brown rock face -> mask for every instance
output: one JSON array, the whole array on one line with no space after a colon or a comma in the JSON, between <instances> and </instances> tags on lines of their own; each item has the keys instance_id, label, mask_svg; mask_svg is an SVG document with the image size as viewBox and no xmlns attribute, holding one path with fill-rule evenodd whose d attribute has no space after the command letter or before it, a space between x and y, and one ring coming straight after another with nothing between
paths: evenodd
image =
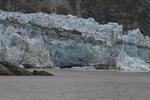
<instances>
[{"instance_id":1,"label":"brown rock face","mask_svg":"<svg viewBox=\"0 0 150 100\"><path fill-rule=\"evenodd\" d=\"M13 74L9 69L4 66L5 65L0 64L0 75L12 75Z\"/></svg>"},{"instance_id":2,"label":"brown rock face","mask_svg":"<svg viewBox=\"0 0 150 100\"><path fill-rule=\"evenodd\" d=\"M0 75L32 75L32 73L22 68L21 68L18 66L14 64L7 61L0 61Z\"/></svg>"}]
</instances>

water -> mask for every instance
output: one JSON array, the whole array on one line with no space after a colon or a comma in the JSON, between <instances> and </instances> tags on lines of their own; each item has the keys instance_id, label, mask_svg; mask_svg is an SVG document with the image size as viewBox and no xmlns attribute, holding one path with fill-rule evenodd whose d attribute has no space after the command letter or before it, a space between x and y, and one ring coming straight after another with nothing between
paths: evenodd
<instances>
[{"instance_id":1,"label":"water","mask_svg":"<svg viewBox=\"0 0 150 100\"><path fill-rule=\"evenodd\" d=\"M150 96L150 73L146 72L133 73L127 72L103 71L85 70L57 70L47 69L48 72L50 72L56 76L0 76L0 100L149 100Z\"/></svg>"}]
</instances>

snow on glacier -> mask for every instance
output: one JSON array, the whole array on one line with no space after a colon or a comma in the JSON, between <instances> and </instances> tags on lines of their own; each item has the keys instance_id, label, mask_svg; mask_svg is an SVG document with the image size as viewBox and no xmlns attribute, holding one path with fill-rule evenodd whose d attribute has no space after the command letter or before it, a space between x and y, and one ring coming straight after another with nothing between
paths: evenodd
<instances>
[{"instance_id":1,"label":"snow on glacier","mask_svg":"<svg viewBox=\"0 0 150 100\"><path fill-rule=\"evenodd\" d=\"M90 37L94 37L95 40L99 40L103 42L104 43L106 43L109 48L113 48L115 45L117 41L123 41L124 43L122 47L122 49L117 49L119 53L117 55L116 59L117 63L117 67L119 67L125 70L149 70L150 65L148 63L144 62L144 60L137 56L138 50L137 52L136 48L131 48L134 50L130 51L131 47L130 49L125 51L124 48L126 46L125 43L128 43L140 46L147 47L150 49L150 39L147 35L146 37L142 35L139 29L133 30L128 32L127 34L123 35L123 26L118 24L119 23L110 23L102 25L97 22L92 18L87 19L81 18L72 15L68 15L46 14L41 12L28 14L27 14L16 12L6 12L1 10L0 13L0 20L3 21L7 20L12 21L17 21L17 24L25 25L29 25L29 23L30 23L37 26L43 27L48 29L52 29L55 28L61 30L59 31L68 30L76 30L82 33L82 36ZM9 26L3 26L3 24L0 24L0 55L4 55L3 53L7 54L6 56L7 60L9 60L8 58L15 62L23 57L27 59L28 58L30 58L28 63L34 63L36 67L37 66L41 66L40 62L43 62L43 66L45 66L52 65L50 61L44 60L49 58L49 51L45 49L44 45L45 45L43 40L41 36L33 38L29 38L31 37L27 34L32 32L26 28L20 28ZM29 48L28 53L20 50L25 46L21 46L13 47L13 41L18 44L22 43L29 44ZM20 35L16 32L20 32L24 34L25 35ZM147 51L144 56L149 56L147 55L149 51ZM41 57L40 61L36 58ZM102 49L106 52L105 48ZM94 48L98 50L100 49ZM17 58L13 58L17 56ZM45 63L50 62L47 64ZM52 41L53 42L56 40Z\"/></svg>"}]
</instances>

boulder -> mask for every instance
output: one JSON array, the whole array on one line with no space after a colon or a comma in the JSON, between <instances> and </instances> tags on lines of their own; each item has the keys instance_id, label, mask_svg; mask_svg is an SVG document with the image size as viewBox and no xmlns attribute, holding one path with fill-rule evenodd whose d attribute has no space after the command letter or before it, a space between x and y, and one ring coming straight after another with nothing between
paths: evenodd
<instances>
[{"instance_id":1,"label":"boulder","mask_svg":"<svg viewBox=\"0 0 150 100\"><path fill-rule=\"evenodd\" d=\"M46 76L54 76L54 75L45 71L40 71L34 70L33 73L33 75L37 75Z\"/></svg>"},{"instance_id":2,"label":"boulder","mask_svg":"<svg viewBox=\"0 0 150 100\"><path fill-rule=\"evenodd\" d=\"M26 70L10 62L6 61L0 61L0 75L32 75L32 72Z\"/></svg>"}]
</instances>

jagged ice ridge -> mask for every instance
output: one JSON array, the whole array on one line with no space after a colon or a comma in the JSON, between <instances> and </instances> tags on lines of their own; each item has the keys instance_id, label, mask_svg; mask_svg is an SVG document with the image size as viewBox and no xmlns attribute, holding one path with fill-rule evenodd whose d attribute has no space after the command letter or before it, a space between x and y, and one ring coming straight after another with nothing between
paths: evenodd
<instances>
[{"instance_id":1,"label":"jagged ice ridge","mask_svg":"<svg viewBox=\"0 0 150 100\"><path fill-rule=\"evenodd\" d=\"M0 58L4 60L10 61L18 65L26 67L62 67L85 66L93 66L101 64L109 66L115 66L125 70L150 70L150 37L142 35L139 29L134 30L127 33L127 34L123 35L123 26L116 23L110 23L102 25L98 23L92 18L87 19L79 18L75 16L71 15L67 15L47 14L41 12L35 13L27 14L16 12L6 12L1 10L0 13Z\"/></svg>"}]
</instances>

